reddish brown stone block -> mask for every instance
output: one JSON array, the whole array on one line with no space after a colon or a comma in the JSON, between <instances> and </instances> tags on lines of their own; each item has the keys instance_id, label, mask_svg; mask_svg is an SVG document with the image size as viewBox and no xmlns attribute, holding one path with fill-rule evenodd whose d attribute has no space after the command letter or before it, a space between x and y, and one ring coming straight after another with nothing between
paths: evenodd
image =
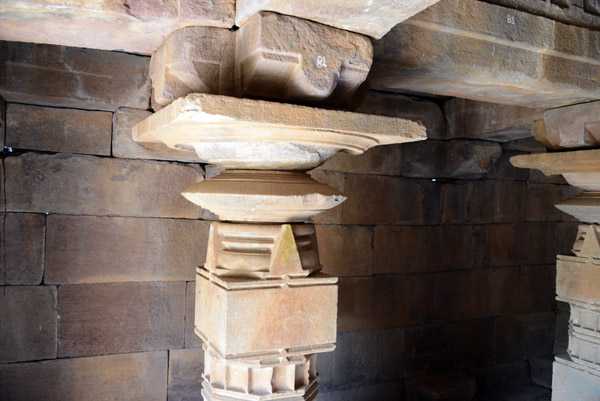
<instances>
[{"instance_id":1,"label":"reddish brown stone block","mask_svg":"<svg viewBox=\"0 0 600 401\"><path fill-rule=\"evenodd\" d=\"M373 272L373 250L371 245L373 236L372 228L356 226L316 226L316 233L319 246L320 260L323 267L323 272L335 276L352 276L371 275Z\"/></svg>"},{"instance_id":2,"label":"reddish brown stone block","mask_svg":"<svg viewBox=\"0 0 600 401\"><path fill-rule=\"evenodd\" d=\"M494 361L498 364L504 364L523 360L534 357L553 354L554 336L556 320L556 316L554 312L546 312L544 313L515 315L497 318L494 323Z\"/></svg>"},{"instance_id":3,"label":"reddish brown stone block","mask_svg":"<svg viewBox=\"0 0 600 401\"><path fill-rule=\"evenodd\" d=\"M338 329L339 332L395 327L419 324L428 320L431 314L432 306L433 276L425 273L425 275L387 276L379 276L364 278L341 278L339 284Z\"/></svg>"},{"instance_id":4,"label":"reddish brown stone block","mask_svg":"<svg viewBox=\"0 0 600 401\"><path fill-rule=\"evenodd\" d=\"M49 215L46 239L46 283L67 284L112 282L125 281L181 281L194 279L196 266L203 264L206 258L206 245L209 227L207 222L192 220L156 219L109 217Z\"/></svg>"},{"instance_id":5,"label":"reddish brown stone block","mask_svg":"<svg viewBox=\"0 0 600 401\"><path fill-rule=\"evenodd\" d=\"M16 104L9 104L7 108L7 121L6 142L7 146L15 148L62 152L82 153L102 155L110 155L111 149L112 113L108 112L44 107Z\"/></svg>"},{"instance_id":6,"label":"reddish brown stone block","mask_svg":"<svg viewBox=\"0 0 600 401\"><path fill-rule=\"evenodd\" d=\"M57 352L57 294L56 287L37 286L33 287L9 287L2 288L0 295L0 333L0 364L4 363L13 362L56 358ZM7 384L3 384L0 388L0 395L3 393L2 388ZM0 369L0 377L3 376Z\"/></svg>"},{"instance_id":7,"label":"reddish brown stone block","mask_svg":"<svg viewBox=\"0 0 600 401\"><path fill-rule=\"evenodd\" d=\"M9 364L0 366L0 375L2 382L0 389L0 398L8 400L75 400L90 401L99 399L164 401L167 396L167 374L168 360L167 351L130 354L100 356L83 358L70 358L19 364Z\"/></svg>"},{"instance_id":8,"label":"reddish brown stone block","mask_svg":"<svg viewBox=\"0 0 600 401\"><path fill-rule=\"evenodd\" d=\"M74 107L86 109L115 110L120 106L144 109L148 107L150 95L149 58L125 53L16 42L0 42L0 63L3 67L4 75L0 76L0 92L7 102L32 103L46 105Z\"/></svg>"},{"instance_id":9,"label":"reddish brown stone block","mask_svg":"<svg viewBox=\"0 0 600 401\"><path fill-rule=\"evenodd\" d=\"M527 181L530 176L530 171L536 171L534 170L528 170L514 167L510 162L510 157L524 153L521 151L514 151L506 148L504 144L501 156L494 162L486 178L491 179L497 179L515 181Z\"/></svg>"},{"instance_id":10,"label":"reddish brown stone block","mask_svg":"<svg viewBox=\"0 0 600 401\"><path fill-rule=\"evenodd\" d=\"M491 266L503 266L549 264L553 264L555 260L556 254L558 234L558 227L557 223L539 222L541 223L534 223L502 224L487 225L485 229L486 233L485 248L487 265Z\"/></svg>"},{"instance_id":11,"label":"reddish brown stone block","mask_svg":"<svg viewBox=\"0 0 600 401\"><path fill-rule=\"evenodd\" d=\"M441 325L428 325L406 329L405 362L405 377L409 377L441 372L488 365L492 364L493 345L493 319L478 319L460 322L448 323Z\"/></svg>"},{"instance_id":12,"label":"reddish brown stone block","mask_svg":"<svg viewBox=\"0 0 600 401\"><path fill-rule=\"evenodd\" d=\"M521 280L520 299L519 312L524 313L549 311L555 309L555 292L556 284L555 280L556 274L556 266L553 264L550 265L526 266L521 267Z\"/></svg>"},{"instance_id":13,"label":"reddish brown stone block","mask_svg":"<svg viewBox=\"0 0 600 401\"><path fill-rule=\"evenodd\" d=\"M458 269L465 269L482 265L483 257L482 251L484 232L482 226L456 226L444 225L432 227L398 226L379 226L375 228L374 252L375 256L375 270L376 274L389 273L412 273L431 272Z\"/></svg>"},{"instance_id":14,"label":"reddish brown stone block","mask_svg":"<svg viewBox=\"0 0 600 401\"><path fill-rule=\"evenodd\" d=\"M201 394L202 386L202 375L204 368L204 351L200 348L194 349L178 349L169 351L168 388L168 400L183 401L202 400Z\"/></svg>"},{"instance_id":15,"label":"reddish brown stone block","mask_svg":"<svg viewBox=\"0 0 600 401\"><path fill-rule=\"evenodd\" d=\"M131 283L85 284L61 286L59 293L61 318L58 333L59 346L58 351L59 357L81 356L177 348L183 347L184 343L185 282L159 282L157 283Z\"/></svg>"},{"instance_id":16,"label":"reddish brown stone block","mask_svg":"<svg viewBox=\"0 0 600 401\"><path fill-rule=\"evenodd\" d=\"M356 156L341 152L338 153L318 168L324 170L368 174L376 174L396 176L400 175L402 170L402 145L375 146L364 153Z\"/></svg>"},{"instance_id":17,"label":"reddish brown stone block","mask_svg":"<svg viewBox=\"0 0 600 401\"><path fill-rule=\"evenodd\" d=\"M0 249L0 259L2 268L0 268L0 285L36 285L41 283L44 272L44 256L45 216L40 214L16 213L7 213L6 218L6 251Z\"/></svg>"},{"instance_id":18,"label":"reddish brown stone block","mask_svg":"<svg viewBox=\"0 0 600 401\"><path fill-rule=\"evenodd\" d=\"M198 218L201 216L201 209L185 200L179 193L191 184L202 180L202 171L199 166L149 161L116 159L62 154L54 155L28 153L6 158L8 209L12 211L36 211L48 213L73 214Z\"/></svg>"},{"instance_id":19,"label":"reddish brown stone block","mask_svg":"<svg viewBox=\"0 0 600 401\"><path fill-rule=\"evenodd\" d=\"M350 174L347 179L344 194L349 198L343 205L343 224L433 224L437 222L439 206L438 187L430 181L405 179L381 176Z\"/></svg>"},{"instance_id":20,"label":"reddish brown stone block","mask_svg":"<svg viewBox=\"0 0 600 401\"><path fill-rule=\"evenodd\" d=\"M434 320L439 321L459 320L512 314L517 312L519 307L519 281L520 271L519 267L510 267L495 269L480 269L439 273L435 275Z\"/></svg>"}]
</instances>

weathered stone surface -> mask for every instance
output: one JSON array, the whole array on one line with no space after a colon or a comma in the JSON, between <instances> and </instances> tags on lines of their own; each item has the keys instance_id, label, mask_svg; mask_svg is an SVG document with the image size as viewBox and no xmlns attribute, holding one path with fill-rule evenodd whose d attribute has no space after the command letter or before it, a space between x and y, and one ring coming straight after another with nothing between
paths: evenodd
<instances>
[{"instance_id":1,"label":"weathered stone surface","mask_svg":"<svg viewBox=\"0 0 600 401\"><path fill-rule=\"evenodd\" d=\"M577 300L593 304L600 305L600 290L597 285L600 275L600 262L591 260L586 258L558 255L557 263L556 291L559 299L566 302L573 300Z\"/></svg>"},{"instance_id":2,"label":"weathered stone surface","mask_svg":"<svg viewBox=\"0 0 600 401\"><path fill-rule=\"evenodd\" d=\"M346 1L342 3L333 0L317 1L307 1L299 3L290 3L283 0L238 0L236 10L236 24L241 27L246 20L256 13L267 10L315 21L342 29L361 33L379 39L397 24L417 13L440 0L425 0L421 1L413 0L404 1L390 0L384 0L366 4L356 0Z\"/></svg>"},{"instance_id":3,"label":"weathered stone surface","mask_svg":"<svg viewBox=\"0 0 600 401\"><path fill-rule=\"evenodd\" d=\"M91 401L101 399L120 401L136 400L163 401L167 398L167 372L168 362L167 351L130 354L101 356L82 358L70 358L20 364L0 365L0 398L10 400L74 400Z\"/></svg>"},{"instance_id":4,"label":"weathered stone surface","mask_svg":"<svg viewBox=\"0 0 600 401\"><path fill-rule=\"evenodd\" d=\"M554 205L561 201L577 195L582 192L580 189L566 185L559 185L543 184L527 183L525 217L526 221L557 221L568 217L559 211Z\"/></svg>"},{"instance_id":5,"label":"weathered stone surface","mask_svg":"<svg viewBox=\"0 0 600 401\"><path fill-rule=\"evenodd\" d=\"M183 191L182 195L191 202L214 213L222 220L245 222L298 222L305 221L322 212L340 205L346 198L343 194L333 188L315 181L307 174L294 172L282 171L227 170L216 177L199 183Z\"/></svg>"},{"instance_id":6,"label":"weathered stone surface","mask_svg":"<svg viewBox=\"0 0 600 401\"><path fill-rule=\"evenodd\" d=\"M386 328L419 324L424 322L431 315L432 307L433 275L427 274L426 275L386 276L341 278L339 285L338 331L342 332ZM413 302L416 298L420 302Z\"/></svg>"},{"instance_id":7,"label":"weathered stone surface","mask_svg":"<svg viewBox=\"0 0 600 401\"><path fill-rule=\"evenodd\" d=\"M3 248L0 252L0 258L2 261L2 267L0 270L0 285L36 285L41 283L44 272L44 258L45 216L38 214L19 213L17 214L9 213L5 215L6 219L6 237L6 252Z\"/></svg>"},{"instance_id":8,"label":"weathered stone surface","mask_svg":"<svg viewBox=\"0 0 600 401\"><path fill-rule=\"evenodd\" d=\"M596 78L600 69L598 61L599 47L590 44L600 41L600 33L559 23L539 16L490 4L465 0L451 0L439 2L394 28L384 39L376 43L374 49L374 65L371 76L371 88L389 91L415 91L497 103L539 107L545 109L599 99L600 84Z\"/></svg>"},{"instance_id":9,"label":"weathered stone surface","mask_svg":"<svg viewBox=\"0 0 600 401\"><path fill-rule=\"evenodd\" d=\"M202 373L204 369L204 351L200 348L195 349L178 349L169 351L168 388L168 400L183 401L202 401L201 391Z\"/></svg>"},{"instance_id":10,"label":"weathered stone surface","mask_svg":"<svg viewBox=\"0 0 600 401\"><path fill-rule=\"evenodd\" d=\"M359 226L316 226L317 239L319 244L320 259L323 266L323 272L335 276L363 276L372 275L373 271L373 250L372 246L373 232L371 228Z\"/></svg>"},{"instance_id":11,"label":"weathered stone surface","mask_svg":"<svg viewBox=\"0 0 600 401\"><path fill-rule=\"evenodd\" d=\"M596 225L581 224L578 228L576 241L573 243L572 252L579 257L591 257L596 259L600 259L600 226Z\"/></svg>"},{"instance_id":12,"label":"weathered stone surface","mask_svg":"<svg viewBox=\"0 0 600 401\"><path fill-rule=\"evenodd\" d=\"M148 107L150 92L150 82L148 70L149 58L125 53L46 45L0 41L0 63L3 73L0 77L0 93L8 102L31 103L56 106L72 106L85 109L115 110L120 106L144 109ZM59 31L65 31L64 26L60 27ZM78 31L77 36L83 36Z\"/></svg>"},{"instance_id":13,"label":"weathered stone surface","mask_svg":"<svg viewBox=\"0 0 600 401\"><path fill-rule=\"evenodd\" d=\"M227 29L198 26L184 28L174 32L168 36L162 45L153 53L150 66L150 74L152 82L152 105L166 106L176 99L191 93L208 93L224 95L232 95L234 82L235 33Z\"/></svg>"},{"instance_id":14,"label":"weathered stone surface","mask_svg":"<svg viewBox=\"0 0 600 401\"><path fill-rule=\"evenodd\" d=\"M521 278L519 304L519 312L524 313L549 311L554 309L556 302L554 301L556 284L555 278L556 276L556 266L552 264L550 265L526 266L521 267Z\"/></svg>"},{"instance_id":15,"label":"weathered stone surface","mask_svg":"<svg viewBox=\"0 0 600 401\"><path fill-rule=\"evenodd\" d=\"M597 397L600 391L600 376L591 374L585 371L579 366L571 361L567 354L556 357L553 367L553 388L552 401L570 401L575 399L583 401L594 401Z\"/></svg>"},{"instance_id":16,"label":"weathered stone surface","mask_svg":"<svg viewBox=\"0 0 600 401\"><path fill-rule=\"evenodd\" d=\"M171 0L161 1L134 0L125 2L116 0L98 2L72 0L60 2L40 2L33 0L3 3L0 8L0 25L4 26L0 33L0 39L24 42L49 43L69 46L110 50L120 50L133 53L150 54L159 47L170 33L183 27L197 25L231 28L233 24L235 0L217 0L209 2L190 0L175 1ZM70 29L64 29L66 21Z\"/></svg>"},{"instance_id":17,"label":"weathered stone surface","mask_svg":"<svg viewBox=\"0 0 600 401\"><path fill-rule=\"evenodd\" d=\"M185 282L159 282L157 283L128 283L86 284L61 286L59 291L60 305L60 324L58 332L58 357L82 356L166 349L184 347Z\"/></svg>"},{"instance_id":18,"label":"weathered stone surface","mask_svg":"<svg viewBox=\"0 0 600 401\"><path fill-rule=\"evenodd\" d=\"M544 130L538 130L538 139L553 149L598 147L600 144L600 101L582 104L549 110L544 113Z\"/></svg>"},{"instance_id":19,"label":"weathered stone surface","mask_svg":"<svg viewBox=\"0 0 600 401\"><path fill-rule=\"evenodd\" d=\"M343 224L435 224L438 219L439 202L438 187L430 181L381 176L352 174L348 176L345 186L345 193L348 199L343 206Z\"/></svg>"},{"instance_id":20,"label":"weathered stone surface","mask_svg":"<svg viewBox=\"0 0 600 401\"><path fill-rule=\"evenodd\" d=\"M194 279L196 266L201 265L206 258L206 246L209 226L207 222L192 220L158 219L107 217L49 215L46 237L46 264L45 283L62 284L94 283L128 281L181 281Z\"/></svg>"},{"instance_id":21,"label":"weathered stone surface","mask_svg":"<svg viewBox=\"0 0 600 401\"><path fill-rule=\"evenodd\" d=\"M431 376L426 376L413 379L407 382L405 393L408 401L416 401L425 400L430 401L453 400L469 401L473 400L477 389L477 385L475 378L461 371L446 373Z\"/></svg>"},{"instance_id":22,"label":"weathered stone surface","mask_svg":"<svg viewBox=\"0 0 600 401\"><path fill-rule=\"evenodd\" d=\"M403 155L402 176L417 178L454 178L467 179L478 178L490 171L491 167L500 156L502 152L501 146L497 143L487 141L459 140L435 141L429 140L424 142L403 144Z\"/></svg>"},{"instance_id":23,"label":"weathered stone surface","mask_svg":"<svg viewBox=\"0 0 600 401\"><path fill-rule=\"evenodd\" d=\"M511 158L511 162L515 167L535 169L541 170L546 175L551 175L577 173L600 173L600 149L588 150L564 152L523 155L515 156ZM576 183L571 184L576 186Z\"/></svg>"},{"instance_id":24,"label":"weathered stone surface","mask_svg":"<svg viewBox=\"0 0 600 401\"><path fill-rule=\"evenodd\" d=\"M3 323L0 327L0 363L57 358L57 343L56 336L57 332L58 304L56 287L35 287L21 286L13 287L7 286L2 289L3 293L0 297L0 319ZM2 383L2 373L0 369L0 383ZM4 390L0 388L0 396ZM0 387L4 387L5 383Z\"/></svg>"},{"instance_id":25,"label":"weathered stone surface","mask_svg":"<svg viewBox=\"0 0 600 401\"><path fill-rule=\"evenodd\" d=\"M315 181L325 184L343 193L345 192L345 187L346 175L342 173L329 171L317 170L313 170L308 173ZM317 224L342 224L342 207L337 207L314 216L311 220Z\"/></svg>"},{"instance_id":26,"label":"weathered stone surface","mask_svg":"<svg viewBox=\"0 0 600 401\"><path fill-rule=\"evenodd\" d=\"M492 140L504 142L532 136L531 129L533 121L543 118L543 111L526 107L497 104L458 98L448 100L444 104L444 114L448 123L446 138L463 138Z\"/></svg>"},{"instance_id":27,"label":"weathered stone surface","mask_svg":"<svg viewBox=\"0 0 600 401\"><path fill-rule=\"evenodd\" d=\"M600 223L600 193L596 192L585 192L575 197L565 200L563 200L555 206L562 211L576 218L577 220L588 223Z\"/></svg>"},{"instance_id":28,"label":"weathered stone surface","mask_svg":"<svg viewBox=\"0 0 600 401\"><path fill-rule=\"evenodd\" d=\"M327 161L319 169L333 171L368 174L375 174L397 176L401 175L402 169L402 145L390 145L371 148L364 153L356 156L345 152L340 152Z\"/></svg>"},{"instance_id":29,"label":"weathered stone surface","mask_svg":"<svg viewBox=\"0 0 600 401\"><path fill-rule=\"evenodd\" d=\"M259 12L243 23L236 36L236 79L238 88L244 96L258 96L279 99L309 101L323 100L333 95L341 99L351 99L354 93L365 80L370 69L372 61L372 45L369 39L357 34L333 28L303 19L267 12Z\"/></svg>"},{"instance_id":30,"label":"weathered stone surface","mask_svg":"<svg viewBox=\"0 0 600 401\"><path fill-rule=\"evenodd\" d=\"M441 325L428 325L406 329L406 344L405 377L417 376L492 364L493 337L493 329L494 323L492 319L479 319L467 321L448 323Z\"/></svg>"},{"instance_id":31,"label":"weathered stone surface","mask_svg":"<svg viewBox=\"0 0 600 401\"><path fill-rule=\"evenodd\" d=\"M563 255L571 255L574 243L577 238L579 222L563 222L559 223L559 241L558 246L557 253Z\"/></svg>"},{"instance_id":32,"label":"weathered stone surface","mask_svg":"<svg viewBox=\"0 0 600 401\"><path fill-rule=\"evenodd\" d=\"M398 394L403 394L403 381L397 381L395 382L390 382L364 386L345 390L326 392L319 392L319 401L336 401L359 400L367 400L372 397L378 401L397 401Z\"/></svg>"},{"instance_id":33,"label":"weathered stone surface","mask_svg":"<svg viewBox=\"0 0 600 401\"><path fill-rule=\"evenodd\" d=\"M546 153L546 147L532 136L529 137L512 140L503 143L502 146L504 150L533 153Z\"/></svg>"},{"instance_id":34,"label":"weathered stone surface","mask_svg":"<svg viewBox=\"0 0 600 401\"><path fill-rule=\"evenodd\" d=\"M199 166L136 160L127 160L62 154L52 155L27 153L20 155L6 158L8 205L8 211L36 211L48 213L74 214L200 218L201 210L184 199L179 193L192 183L202 180L202 170Z\"/></svg>"},{"instance_id":35,"label":"weathered stone surface","mask_svg":"<svg viewBox=\"0 0 600 401\"><path fill-rule=\"evenodd\" d=\"M558 234L558 223L540 222L538 223L496 224L486 226L486 238L485 243L486 261L489 266L503 266L549 264L554 263L556 253Z\"/></svg>"},{"instance_id":36,"label":"weathered stone surface","mask_svg":"<svg viewBox=\"0 0 600 401\"><path fill-rule=\"evenodd\" d=\"M390 329L374 330L339 333L337 337L336 350L330 353L326 353L318 356L318 367L320 378L320 390L327 391L336 391L356 387L362 387L381 382L401 380L403 371L404 331L400 327Z\"/></svg>"},{"instance_id":37,"label":"weathered stone surface","mask_svg":"<svg viewBox=\"0 0 600 401\"><path fill-rule=\"evenodd\" d=\"M489 172L485 177L489 179L495 179L515 181L527 181L530 177L530 170L523 169L514 167L510 162L510 158L516 155L523 154L523 152L507 150L503 147L502 154L492 165ZM544 175L542 182L548 182ZM565 183L564 179L562 183Z\"/></svg>"},{"instance_id":38,"label":"weathered stone surface","mask_svg":"<svg viewBox=\"0 0 600 401\"><path fill-rule=\"evenodd\" d=\"M434 313L433 317L435 321L461 320L493 316L513 314L518 312L519 302L519 282L520 271L519 267L509 267L496 269L480 269L439 273L435 275Z\"/></svg>"},{"instance_id":39,"label":"weathered stone surface","mask_svg":"<svg viewBox=\"0 0 600 401\"><path fill-rule=\"evenodd\" d=\"M186 282L186 298L185 321L185 331L184 335L185 339L185 348L198 348L202 347L202 341L198 335L194 331L195 327L194 323L195 303L196 294L195 287L196 287L195 282Z\"/></svg>"},{"instance_id":40,"label":"weathered stone surface","mask_svg":"<svg viewBox=\"0 0 600 401\"><path fill-rule=\"evenodd\" d=\"M547 355L551 355L553 351L556 316L554 312L546 312L534 314L522 314L496 318L494 328L494 351L496 364L504 364Z\"/></svg>"},{"instance_id":41,"label":"weathered stone surface","mask_svg":"<svg viewBox=\"0 0 600 401\"><path fill-rule=\"evenodd\" d=\"M13 148L32 149L36 150L110 155L111 149L112 113L100 111L90 111L44 107L16 104L9 104L7 108L7 118L6 145Z\"/></svg>"},{"instance_id":42,"label":"weathered stone surface","mask_svg":"<svg viewBox=\"0 0 600 401\"><path fill-rule=\"evenodd\" d=\"M404 273L419 273L471 268L475 266L482 266L483 256L482 252L484 232L483 227L479 226L451 225L429 227L409 226L375 226L374 254L375 274Z\"/></svg>"},{"instance_id":43,"label":"weathered stone surface","mask_svg":"<svg viewBox=\"0 0 600 401\"><path fill-rule=\"evenodd\" d=\"M290 170L307 170L318 166L341 150L357 155L374 146L408 142L426 139L425 127L420 123L403 119L313 108L288 104L204 94L191 94L174 102L135 126L133 130L133 137L137 142L163 143L172 148L196 151L200 160L226 168Z\"/></svg>"},{"instance_id":44,"label":"weathered stone surface","mask_svg":"<svg viewBox=\"0 0 600 401\"><path fill-rule=\"evenodd\" d=\"M184 152L169 148L165 144L142 143L138 143L133 140L132 134L132 130L135 125L151 115L150 111L120 107L113 115L113 126L112 149L113 156L121 158L138 159L148 159L167 160L189 162L197 162L198 160L195 154L188 152Z\"/></svg>"}]
</instances>

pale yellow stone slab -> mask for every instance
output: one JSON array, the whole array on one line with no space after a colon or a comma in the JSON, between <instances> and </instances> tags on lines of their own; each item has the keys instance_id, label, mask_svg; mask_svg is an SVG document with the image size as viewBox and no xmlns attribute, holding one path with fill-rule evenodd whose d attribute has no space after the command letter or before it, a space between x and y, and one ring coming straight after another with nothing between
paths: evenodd
<instances>
[{"instance_id":1,"label":"pale yellow stone slab","mask_svg":"<svg viewBox=\"0 0 600 401\"><path fill-rule=\"evenodd\" d=\"M545 175L556 175L566 173L579 173L600 172L600 149L587 150L564 152L545 153L513 156L510 160L511 164L516 167L535 169L541 170Z\"/></svg>"}]
</instances>

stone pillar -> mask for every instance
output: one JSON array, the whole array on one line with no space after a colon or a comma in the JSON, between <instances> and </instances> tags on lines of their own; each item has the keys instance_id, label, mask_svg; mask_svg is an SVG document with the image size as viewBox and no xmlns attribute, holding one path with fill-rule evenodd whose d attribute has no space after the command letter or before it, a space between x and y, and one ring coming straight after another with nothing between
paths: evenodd
<instances>
[{"instance_id":1,"label":"stone pillar","mask_svg":"<svg viewBox=\"0 0 600 401\"><path fill-rule=\"evenodd\" d=\"M553 401L586 401L599 400L600 394L600 149L588 149L599 146L600 132L600 102L579 105L546 111L542 122L537 123L536 137L550 149L579 149L573 151L515 156L510 160L516 167L537 168L547 175L562 174L569 183L584 190L582 194L559 203L556 207L582 221L572 249L572 255L557 255L557 300L570 304L571 313L569 323L569 343L566 355L557 355L553 367Z\"/></svg>"}]
</instances>

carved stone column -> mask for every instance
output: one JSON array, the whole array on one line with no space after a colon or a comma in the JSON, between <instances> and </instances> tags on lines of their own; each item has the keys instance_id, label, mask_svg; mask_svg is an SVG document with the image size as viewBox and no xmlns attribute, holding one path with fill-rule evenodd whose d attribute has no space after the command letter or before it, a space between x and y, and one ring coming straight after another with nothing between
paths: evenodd
<instances>
[{"instance_id":1,"label":"carved stone column","mask_svg":"<svg viewBox=\"0 0 600 401\"><path fill-rule=\"evenodd\" d=\"M569 336L568 355L557 355L554 364L552 401L587 401L598 400L600 391L600 148L571 151L516 156L510 160L517 167L540 169L546 175L562 175L570 184L585 190L582 194L558 203L556 207L582 221L572 249L573 255L557 255L557 300L569 303L571 310L569 325ZM538 123L536 137L549 148L558 150L598 147L600 138L600 102L595 102L546 111L543 122Z\"/></svg>"}]
</instances>

